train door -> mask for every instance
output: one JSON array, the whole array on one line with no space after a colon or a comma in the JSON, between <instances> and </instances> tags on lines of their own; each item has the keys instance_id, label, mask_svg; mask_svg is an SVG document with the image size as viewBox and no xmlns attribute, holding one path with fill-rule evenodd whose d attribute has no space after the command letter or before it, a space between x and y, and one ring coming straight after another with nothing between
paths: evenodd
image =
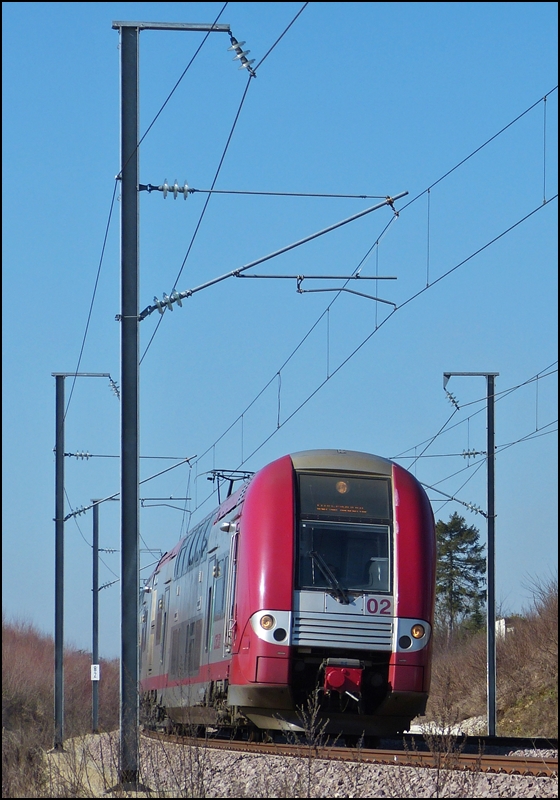
<instances>
[{"instance_id":1,"label":"train door","mask_svg":"<svg viewBox=\"0 0 560 800\"><path fill-rule=\"evenodd\" d=\"M169 606L170 598L170 587L166 585L163 603L163 613L161 637L160 663L164 665L166 656L165 653L166 641L166 637L168 625Z\"/></svg>"},{"instance_id":2,"label":"train door","mask_svg":"<svg viewBox=\"0 0 560 800\"><path fill-rule=\"evenodd\" d=\"M140 616L141 633L140 636L140 650L141 670L143 671L145 666L147 641L148 619L147 601L143 600Z\"/></svg>"},{"instance_id":3,"label":"train door","mask_svg":"<svg viewBox=\"0 0 560 800\"><path fill-rule=\"evenodd\" d=\"M216 556L211 556L208 561L206 588L205 606L204 610L206 625L204 643L204 662L209 663L212 650L214 621L215 585L218 570Z\"/></svg>"},{"instance_id":4,"label":"train door","mask_svg":"<svg viewBox=\"0 0 560 800\"><path fill-rule=\"evenodd\" d=\"M150 594L151 601L150 616L148 630L148 645L147 662L148 674L152 673L153 663L153 655L156 631L156 621L158 592L154 580L154 585Z\"/></svg>"},{"instance_id":5,"label":"train door","mask_svg":"<svg viewBox=\"0 0 560 800\"><path fill-rule=\"evenodd\" d=\"M237 572L237 563L238 533L236 530L231 539L229 556L226 560L227 570L227 580L225 596L225 613L223 637L223 657L229 655L232 651L235 638L235 628L236 624L235 613L235 595Z\"/></svg>"}]
</instances>

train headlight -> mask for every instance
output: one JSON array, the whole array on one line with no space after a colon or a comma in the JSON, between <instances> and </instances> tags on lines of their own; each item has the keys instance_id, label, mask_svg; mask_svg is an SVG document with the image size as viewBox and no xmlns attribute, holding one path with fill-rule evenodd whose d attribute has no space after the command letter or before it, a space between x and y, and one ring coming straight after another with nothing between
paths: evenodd
<instances>
[{"instance_id":1,"label":"train headlight","mask_svg":"<svg viewBox=\"0 0 560 800\"><path fill-rule=\"evenodd\" d=\"M273 628L275 624L275 619L272 615L266 614L261 617L260 622L261 627L266 630L269 630Z\"/></svg>"},{"instance_id":2,"label":"train headlight","mask_svg":"<svg viewBox=\"0 0 560 800\"><path fill-rule=\"evenodd\" d=\"M430 640L431 634L431 625L426 621L421 619L407 618L398 618L394 638L394 643L395 651L419 652L427 646Z\"/></svg>"},{"instance_id":3,"label":"train headlight","mask_svg":"<svg viewBox=\"0 0 560 800\"><path fill-rule=\"evenodd\" d=\"M250 623L253 633L261 640L273 645L281 644L286 647L290 642L290 633L292 625L291 612L286 610L270 609L261 608L250 617ZM280 653L280 655L285 655L285 653Z\"/></svg>"},{"instance_id":4,"label":"train headlight","mask_svg":"<svg viewBox=\"0 0 560 800\"><path fill-rule=\"evenodd\" d=\"M425 630L424 626L418 623L412 626L411 630L411 634L414 639L419 639L423 638L425 634Z\"/></svg>"}]
</instances>

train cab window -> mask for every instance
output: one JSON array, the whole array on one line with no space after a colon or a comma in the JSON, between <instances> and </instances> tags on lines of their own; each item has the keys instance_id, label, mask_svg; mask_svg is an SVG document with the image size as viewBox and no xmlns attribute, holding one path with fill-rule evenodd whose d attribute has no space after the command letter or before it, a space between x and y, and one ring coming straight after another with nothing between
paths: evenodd
<instances>
[{"instance_id":1,"label":"train cab window","mask_svg":"<svg viewBox=\"0 0 560 800\"><path fill-rule=\"evenodd\" d=\"M390 581L391 574L389 554L389 542L390 530L388 526L330 522L308 522L302 521L299 530L298 553L298 588L341 589L351 591L389 592L391 588Z\"/></svg>"},{"instance_id":2,"label":"train cab window","mask_svg":"<svg viewBox=\"0 0 560 800\"><path fill-rule=\"evenodd\" d=\"M387 479L356 476L299 474L299 513L296 580L299 588L359 592L391 592L391 541L390 484Z\"/></svg>"}]
</instances>

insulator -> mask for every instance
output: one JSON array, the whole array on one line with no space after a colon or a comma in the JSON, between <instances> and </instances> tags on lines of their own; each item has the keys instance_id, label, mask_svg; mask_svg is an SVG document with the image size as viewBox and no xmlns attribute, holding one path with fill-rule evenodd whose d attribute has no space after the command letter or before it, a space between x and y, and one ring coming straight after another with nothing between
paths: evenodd
<instances>
[{"instance_id":1,"label":"insulator","mask_svg":"<svg viewBox=\"0 0 560 800\"><path fill-rule=\"evenodd\" d=\"M239 69L248 68L255 62L255 59L251 59L253 60L245 60L245 61L239 68Z\"/></svg>"},{"instance_id":2,"label":"insulator","mask_svg":"<svg viewBox=\"0 0 560 800\"><path fill-rule=\"evenodd\" d=\"M189 187L187 182L185 180L182 190L184 194L184 199L186 200L189 193Z\"/></svg>"},{"instance_id":3,"label":"insulator","mask_svg":"<svg viewBox=\"0 0 560 800\"><path fill-rule=\"evenodd\" d=\"M177 196L178 194L181 190L177 182L177 178L172 188L173 190L174 199L177 199Z\"/></svg>"},{"instance_id":4,"label":"insulator","mask_svg":"<svg viewBox=\"0 0 560 800\"><path fill-rule=\"evenodd\" d=\"M232 37L231 42L232 40L232 45L228 48L228 52L236 49L237 48L241 48L245 43L245 41L243 41L239 42Z\"/></svg>"},{"instance_id":5,"label":"insulator","mask_svg":"<svg viewBox=\"0 0 560 800\"><path fill-rule=\"evenodd\" d=\"M157 297L154 297L154 302L157 306L158 310L160 314L163 314L163 310L161 302L159 301Z\"/></svg>"},{"instance_id":6,"label":"insulator","mask_svg":"<svg viewBox=\"0 0 560 800\"><path fill-rule=\"evenodd\" d=\"M447 390L445 390L446 394L447 397L452 404L458 409L459 409L459 405L454 395Z\"/></svg>"},{"instance_id":7,"label":"insulator","mask_svg":"<svg viewBox=\"0 0 560 800\"><path fill-rule=\"evenodd\" d=\"M231 60L235 60L244 58L247 54L251 52L250 50L245 50L247 51L239 51L238 54Z\"/></svg>"},{"instance_id":8,"label":"insulator","mask_svg":"<svg viewBox=\"0 0 560 800\"><path fill-rule=\"evenodd\" d=\"M163 297L163 303L165 303L171 312L172 311L173 311L172 301L170 297L166 294L164 292Z\"/></svg>"},{"instance_id":9,"label":"insulator","mask_svg":"<svg viewBox=\"0 0 560 800\"><path fill-rule=\"evenodd\" d=\"M162 188L164 199L167 197L167 194L169 190L169 186L167 182L167 179L165 179L163 184L162 187Z\"/></svg>"},{"instance_id":10,"label":"insulator","mask_svg":"<svg viewBox=\"0 0 560 800\"><path fill-rule=\"evenodd\" d=\"M171 300L175 302L181 307L182 307L182 303L180 295L176 290L174 290L171 295Z\"/></svg>"}]
</instances>

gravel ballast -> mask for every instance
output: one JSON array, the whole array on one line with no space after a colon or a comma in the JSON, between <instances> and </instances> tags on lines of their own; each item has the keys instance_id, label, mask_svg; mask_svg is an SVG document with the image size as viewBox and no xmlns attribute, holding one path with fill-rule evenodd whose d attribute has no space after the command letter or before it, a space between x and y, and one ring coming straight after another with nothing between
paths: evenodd
<instances>
[{"instance_id":1,"label":"gravel ballast","mask_svg":"<svg viewBox=\"0 0 560 800\"><path fill-rule=\"evenodd\" d=\"M212 749L204 746L185 746L161 742L140 737L140 782L151 790L151 797L264 798L331 797L362 798L431 797L508 798L539 798L558 797L558 779L551 778L385 765L371 765L358 762L334 762L303 756L291 757L252 754ZM49 754L50 781L82 785L86 793L73 796L110 797L116 784L119 747L118 733L89 735L65 744L65 753ZM132 792L129 796L148 796L146 792ZM536 752L526 752L526 756L539 757ZM542 757L553 755L541 753Z\"/></svg>"}]
</instances>

